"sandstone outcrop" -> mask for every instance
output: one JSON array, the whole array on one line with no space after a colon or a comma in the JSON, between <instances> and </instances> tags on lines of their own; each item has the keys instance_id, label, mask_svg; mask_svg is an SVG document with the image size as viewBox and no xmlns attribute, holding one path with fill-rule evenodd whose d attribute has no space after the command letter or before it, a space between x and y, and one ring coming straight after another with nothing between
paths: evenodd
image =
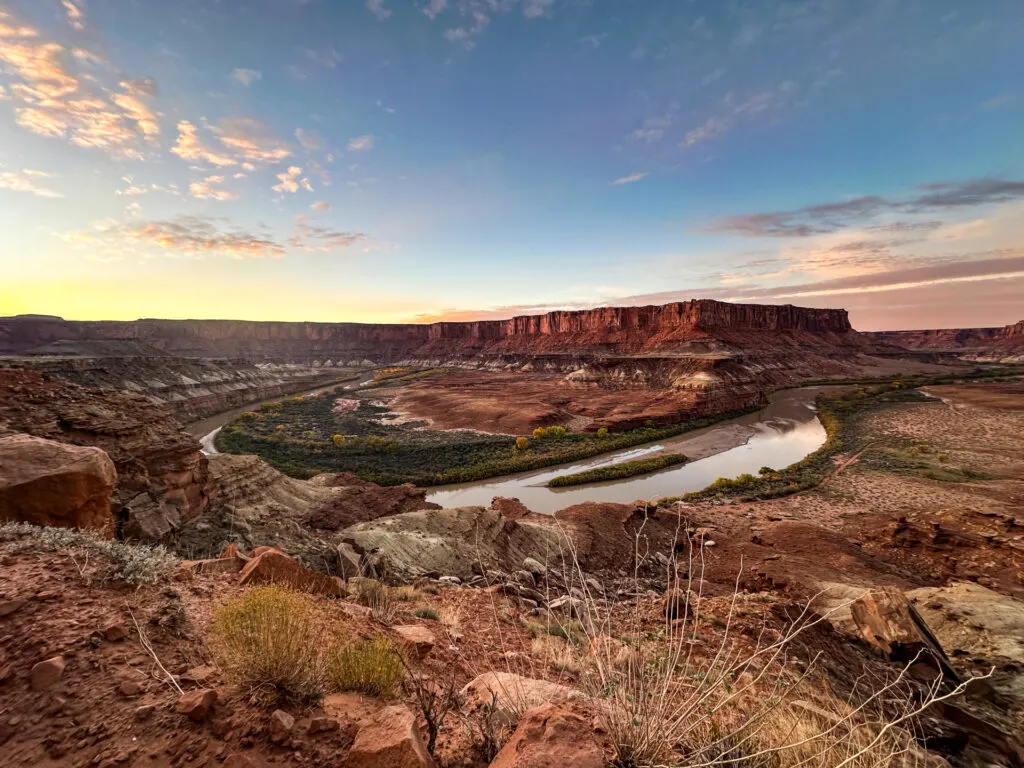
<instances>
[{"instance_id":1,"label":"sandstone outcrop","mask_svg":"<svg viewBox=\"0 0 1024 768\"><path fill-rule=\"evenodd\" d=\"M22 434L0 438L0 520L25 521L33 524L96 529L109 534L113 531L111 501L117 473L111 459L100 448L76 446Z\"/></svg>"},{"instance_id":2,"label":"sandstone outcrop","mask_svg":"<svg viewBox=\"0 0 1024 768\"><path fill-rule=\"evenodd\" d=\"M566 707L546 703L525 712L515 731L491 764L491 768L600 768L606 765L605 754L595 738L592 721Z\"/></svg>"},{"instance_id":3,"label":"sandstone outcrop","mask_svg":"<svg viewBox=\"0 0 1024 768\"><path fill-rule=\"evenodd\" d=\"M240 585L274 584L313 594L332 595L336 596L345 594L344 584L336 577L331 577L305 567L281 551L266 547L254 551L252 558L239 573L238 580Z\"/></svg>"},{"instance_id":4,"label":"sandstone outcrop","mask_svg":"<svg viewBox=\"0 0 1024 768\"><path fill-rule=\"evenodd\" d=\"M115 519L119 533L129 538L157 540L206 508L209 480L207 462L196 439L183 430L179 422L147 398L133 394L88 388L45 377L34 371L0 368L0 436L22 433L70 444L100 448L110 457L118 474L114 491Z\"/></svg>"},{"instance_id":5,"label":"sandstone outcrop","mask_svg":"<svg viewBox=\"0 0 1024 768\"><path fill-rule=\"evenodd\" d=\"M588 571L632 568L636 534L653 552L670 550L675 533L671 520L646 519L642 509L632 505L590 502L568 507L550 516L530 513L524 516L508 518L495 507L470 507L447 509L427 509L387 516L351 526L341 532L341 536L365 554L380 576L402 580L433 572L466 580L489 568L510 571L518 570L526 558L549 563L557 570L564 569L563 556L568 538L580 567ZM499 508L509 508L508 500L499 500Z\"/></svg>"},{"instance_id":6,"label":"sandstone outcrop","mask_svg":"<svg viewBox=\"0 0 1024 768\"><path fill-rule=\"evenodd\" d=\"M205 512L184 524L165 540L168 545L189 557L214 558L232 543L247 549L262 546L273 546L309 566L334 573L356 575L350 563L342 567L338 550L344 539L343 529L355 523L418 509L438 508L425 500L425 492L409 486L381 487L346 474L325 474L307 481L291 478L279 472L257 457L216 454L206 458L210 472L209 505Z\"/></svg>"},{"instance_id":7,"label":"sandstone outcrop","mask_svg":"<svg viewBox=\"0 0 1024 768\"><path fill-rule=\"evenodd\" d=\"M434 768L435 763L428 753L417 729L413 713L403 705L385 707L370 720L361 725L348 755L346 765L355 768Z\"/></svg>"}]
</instances>

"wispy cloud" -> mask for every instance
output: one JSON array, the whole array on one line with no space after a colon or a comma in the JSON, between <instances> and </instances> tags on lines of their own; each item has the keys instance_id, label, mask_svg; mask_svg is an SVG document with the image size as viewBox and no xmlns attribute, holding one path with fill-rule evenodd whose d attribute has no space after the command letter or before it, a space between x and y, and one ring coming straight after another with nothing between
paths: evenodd
<instances>
[{"instance_id":1,"label":"wispy cloud","mask_svg":"<svg viewBox=\"0 0 1024 768\"><path fill-rule=\"evenodd\" d=\"M330 69L335 69L342 59L341 55L335 48L310 49L305 49L305 53L309 59L321 65Z\"/></svg>"},{"instance_id":2,"label":"wispy cloud","mask_svg":"<svg viewBox=\"0 0 1024 768\"><path fill-rule=\"evenodd\" d=\"M63 193L54 190L40 185L39 179L53 178L53 174L31 169L24 169L12 171L0 171L0 188L15 191L28 193L36 196L48 198L59 198L64 197Z\"/></svg>"},{"instance_id":3,"label":"wispy cloud","mask_svg":"<svg viewBox=\"0 0 1024 768\"><path fill-rule=\"evenodd\" d=\"M792 210L745 214L724 217L712 223L705 231L729 233L758 237L807 237L835 232L886 213L903 214L933 214L944 209L989 205L1024 199L1024 181L997 179L975 179L973 180L943 182L921 185L916 195L903 199L891 199L873 195L856 197L841 201L818 204ZM921 226L921 223L908 222L905 226Z\"/></svg>"},{"instance_id":4,"label":"wispy cloud","mask_svg":"<svg viewBox=\"0 0 1024 768\"><path fill-rule=\"evenodd\" d=\"M285 256L286 248L269 235L254 233L238 227L223 228L223 220L194 216L181 216L174 219L137 222L99 222L88 230L76 232L63 236L70 243L90 249L102 249L106 254L125 255L137 254L153 247L183 254L197 256L217 254L239 259L250 258L279 258Z\"/></svg>"},{"instance_id":5,"label":"wispy cloud","mask_svg":"<svg viewBox=\"0 0 1024 768\"><path fill-rule=\"evenodd\" d=\"M723 112L709 117L701 124L688 131L680 145L685 148L689 148L722 135L734 128L737 124L763 116L772 117L793 101L799 89L796 81L789 80L781 82L777 87L758 92L744 99L737 99L730 91L722 101Z\"/></svg>"},{"instance_id":6,"label":"wispy cloud","mask_svg":"<svg viewBox=\"0 0 1024 768\"><path fill-rule=\"evenodd\" d=\"M262 72L253 69L243 68L237 68L233 70L231 77L236 81L247 87L251 86L253 82L262 79Z\"/></svg>"},{"instance_id":7,"label":"wispy cloud","mask_svg":"<svg viewBox=\"0 0 1024 768\"><path fill-rule=\"evenodd\" d=\"M300 188L310 191L314 191L308 179L302 176L303 169L298 166L290 166L284 173L277 174L278 184L272 187L273 191L295 194Z\"/></svg>"},{"instance_id":8,"label":"wispy cloud","mask_svg":"<svg viewBox=\"0 0 1024 768\"><path fill-rule=\"evenodd\" d=\"M74 53L60 43L44 41L33 27L18 25L8 13L0 23L0 63L6 65L6 72L17 80L9 86L17 124L28 131L50 138L64 138L76 146L100 149L114 156L141 159L145 145L154 143L160 132L158 116L145 101L156 90L152 80L123 79L114 87L103 88L95 74L77 72L75 68L91 61L84 50L77 49ZM148 92L144 84L153 85Z\"/></svg>"},{"instance_id":9,"label":"wispy cloud","mask_svg":"<svg viewBox=\"0 0 1024 768\"><path fill-rule=\"evenodd\" d=\"M311 210L319 212L325 212L331 210L331 204L326 201L316 201L310 206Z\"/></svg>"},{"instance_id":10,"label":"wispy cloud","mask_svg":"<svg viewBox=\"0 0 1024 768\"><path fill-rule=\"evenodd\" d=\"M223 120L219 124L208 129L213 138L220 146L215 149L200 138L198 128L187 120L178 122L178 139L170 151L188 162L224 167L238 165L244 170L253 171L257 165L271 165L282 161L291 155L291 149L287 143L273 134L265 124L252 118L238 117Z\"/></svg>"},{"instance_id":11,"label":"wispy cloud","mask_svg":"<svg viewBox=\"0 0 1024 768\"><path fill-rule=\"evenodd\" d=\"M351 151L366 151L372 149L375 144L375 137L369 134L365 134L354 138L349 141L346 147Z\"/></svg>"},{"instance_id":12,"label":"wispy cloud","mask_svg":"<svg viewBox=\"0 0 1024 768\"><path fill-rule=\"evenodd\" d=\"M383 0L366 0L365 7L380 21L384 21L391 16L391 11L386 8Z\"/></svg>"},{"instance_id":13,"label":"wispy cloud","mask_svg":"<svg viewBox=\"0 0 1024 768\"><path fill-rule=\"evenodd\" d=\"M656 142L662 139L666 130L672 123L673 119L670 113L662 116L656 116L645 119L641 127L636 129L629 134L627 138L631 141L641 141L651 144Z\"/></svg>"},{"instance_id":14,"label":"wispy cloud","mask_svg":"<svg viewBox=\"0 0 1024 768\"><path fill-rule=\"evenodd\" d=\"M191 195L196 198L203 199L209 199L219 201L229 201L238 199L239 195L237 193L224 189L220 186L225 180L225 176L214 175L207 177L201 181L191 183L189 189Z\"/></svg>"},{"instance_id":15,"label":"wispy cloud","mask_svg":"<svg viewBox=\"0 0 1024 768\"><path fill-rule=\"evenodd\" d=\"M314 131L308 130L301 128L297 128L294 132L295 137L302 147L310 151L319 150L324 146L324 142L321 136Z\"/></svg>"},{"instance_id":16,"label":"wispy cloud","mask_svg":"<svg viewBox=\"0 0 1024 768\"><path fill-rule=\"evenodd\" d=\"M439 14L444 11L447 6L447 0L431 0L423 9L423 13L429 17L432 21Z\"/></svg>"},{"instance_id":17,"label":"wispy cloud","mask_svg":"<svg viewBox=\"0 0 1024 768\"><path fill-rule=\"evenodd\" d=\"M646 172L638 172L627 176L621 177L610 183L613 185L625 185L634 183L640 181L648 175Z\"/></svg>"},{"instance_id":18,"label":"wispy cloud","mask_svg":"<svg viewBox=\"0 0 1024 768\"><path fill-rule=\"evenodd\" d=\"M84 18L84 14L81 8L81 3L77 4L71 0L61 0L63 5L68 23L74 30L81 31L85 30Z\"/></svg>"},{"instance_id":19,"label":"wispy cloud","mask_svg":"<svg viewBox=\"0 0 1024 768\"><path fill-rule=\"evenodd\" d=\"M301 250L314 251L329 251L349 248L368 239L364 233L334 230L330 228L311 224L308 216L301 214L296 217L294 233L288 242L290 246Z\"/></svg>"}]
</instances>

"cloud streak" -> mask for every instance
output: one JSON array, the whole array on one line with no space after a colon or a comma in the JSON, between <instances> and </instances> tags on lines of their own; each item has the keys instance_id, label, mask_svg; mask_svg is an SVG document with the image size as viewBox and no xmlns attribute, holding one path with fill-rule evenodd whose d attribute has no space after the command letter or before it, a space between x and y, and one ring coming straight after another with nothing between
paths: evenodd
<instances>
[{"instance_id":1,"label":"cloud streak","mask_svg":"<svg viewBox=\"0 0 1024 768\"><path fill-rule=\"evenodd\" d=\"M627 176L621 177L610 183L615 186L620 186L635 183L645 178L648 174L645 172L638 172Z\"/></svg>"},{"instance_id":2,"label":"cloud streak","mask_svg":"<svg viewBox=\"0 0 1024 768\"><path fill-rule=\"evenodd\" d=\"M887 214L932 215L946 210L989 205L1024 200L1024 181L997 179L975 179L973 180L943 182L919 186L917 194L907 199L897 200L876 196L861 196L842 201L813 205L791 210L744 214L724 217L713 222L702 231L713 233L726 233L754 237L806 237L837 232L858 223ZM924 227L934 228L934 222L898 222L882 226L910 229Z\"/></svg>"},{"instance_id":3,"label":"cloud streak","mask_svg":"<svg viewBox=\"0 0 1024 768\"><path fill-rule=\"evenodd\" d=\"M0 188L20 192L28 193L39 197L50 198L60 198L64 197L63 193L38 185L37 180L43 178L51 178L52 174L30 169L25 169L18 171L0 171Z\"/></svg>"}]
</instances>

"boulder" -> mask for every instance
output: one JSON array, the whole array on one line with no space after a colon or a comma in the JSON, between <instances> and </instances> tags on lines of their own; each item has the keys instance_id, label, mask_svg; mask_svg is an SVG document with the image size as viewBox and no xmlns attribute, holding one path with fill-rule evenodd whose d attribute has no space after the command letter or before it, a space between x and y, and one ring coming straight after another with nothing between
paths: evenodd
<instances>
[{"instance_id":1,"label":"boulder","mask_svg":"<svg viewBox=\"0 0 1024 768\"><path fill-rule=\"evenodd\" d=\"M66 665L61 655L36 663L31 669L30 684L33 691L46 691L61 681Z\"/></svg>"},{"instance_id":2,"label":"boulder","mask_svg":"<svg viewBox=\"0 0 1024 768\"><path fill-rule=\"evenodd\" d=\"M493 715L497 723L503 725L512 725L517 721L518 714L547 702L558 704L586 699L585 695L580 691L545 680L529 678L506 672L488 672L480 675L464 687L461 693L467 709L477 709L490 706L493 702L495 707Z\"/></svg>"},{"instance_id":3,"label":"boulder","mask_svg":"<svg viewBox=\"0 0 1024 768\"><path fill-rule=\"evenodd\" d=\"M428 753L417 728L414 714L404 705L387 706L362 724L349 751L346 764L348 768L422 768L434 768L436 764Z\"/></svg>"},{"instance_id":4,"label":"boulder","mask_svg":"<svg viewBox=\"0 0 1024 768\"><path fill-rule=\"evenodd\" d=\"M435 637L429 629L421 625L402 625L392 627L393 631L398 634L402 645L410 657L421 660L430 654L436 643Z\"/></svg>"},{"instance_id":5,"label":"boulder","mask_svg":"<svg viewBox=\"0 0 1024 768\"><path fill-rule=\"evenodd\" d=\"M0 520L23 521L38 525L96 529L112 534L111 500L117 476L114 464L106 453L99 448L77 446L22 434L0 438Z\"/></svg>"},{"instance_id":6,"label":"boulder","mask_svg":"<svg viewBox=\"0 0 1024 768\"><path fill-rule=\"evenodd\" d=\"M571 708L550 703L545 703L526 712L521 719L515 731L491 764L490 768L593 768L602 768L606 764L604 752L595 739L592 721L575 712Z\"/></svg>"},{"instance_id":7,"label":"boulder","mask_svg":"<svg viewBox=\"0 0 1024 768\"><path fill-rule=\"evenodd\" d=\"M198 689L183 694L179 699L175 707L176 712L186 715L191 721L200 722L208 718L217 699L217 692L211 689Z\"/></svg>"},{"instance_id":8,"label":"boulder","mask_svg":"<svg viewBox=\"0 0 1024 768\"><path fill-rule=\"evenodd\" d=\"M254 557L240 572L239 581L240 585L272 584L285 585L297 590L318 594L338 596L345 594L344 583L336 577L330 577L303 566L292 558L280 551L269 547L261 547L254 550Z\"/></svg>"},{"instance_id":9,"label":"boulder","mask_svg":"<svg viewBox=\"0 0 1024 768\"><path fill-rule=\"evenodd\" d=\"M892 660L907 663L917 659L916 664L927 664L952 682L958 682L958 676L952 668L944 651L924 620L903 593L895 587L886 587L881 590L863 595L851 605L851 617L864 639Z\"/></svg>"}]
</instances>

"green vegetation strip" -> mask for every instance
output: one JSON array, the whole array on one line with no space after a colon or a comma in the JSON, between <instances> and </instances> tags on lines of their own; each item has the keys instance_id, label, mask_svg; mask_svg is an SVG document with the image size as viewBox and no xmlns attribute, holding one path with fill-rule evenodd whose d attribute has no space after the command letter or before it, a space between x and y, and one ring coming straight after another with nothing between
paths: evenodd
<instances>
[{"instance_id":1,"label":"green vegetation strip","mask_svg":"<svg viewBox=\"0 0 1024 768\"><path fill-rule=\"evenodd\" d=\"M688 457L680 453L669 453L652 457L642 458L596 468L577 473L555 477L547 483L548 488L563 487L580 485L595 482L614 480L646 474L687 462Z\"/></svg>"}]
</instances>

